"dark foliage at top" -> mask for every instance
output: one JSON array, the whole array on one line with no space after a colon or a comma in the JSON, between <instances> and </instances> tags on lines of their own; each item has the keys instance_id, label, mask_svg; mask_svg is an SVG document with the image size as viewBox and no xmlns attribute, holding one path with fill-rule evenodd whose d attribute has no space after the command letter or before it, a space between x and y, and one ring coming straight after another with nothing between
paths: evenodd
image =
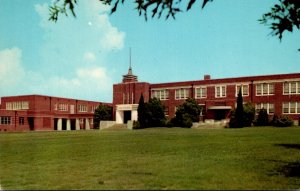
<instances>
[{"instance_id":1,"label":"dark foliage at top","mask_svg":"<svg viewBox=\"0 0 300 191\"><path fill-rule=\"evenodd\" d=\"M192 98L188 98L182 105L178 106L177 110L176 111L176 115L172 120L172 124L175 126L183 127L187 127L189 128L191 127L193 122L198 122L199 120L199 116L202 109L202 107L197 104L196 100Z\"/></svg>"},{"instance_id":2,"label":"dark foliage at top","mask_svg":"<svg viewBox=\"0 0 300 191\"><path fill-rule=\"evenodd\" d=\"M100 121L105 120L112 120L112 114L113 112L112 107L105 105L100 105L95 109L94 116L94 128L97 129L99 128Z\"/></svg>"}]
</instances>

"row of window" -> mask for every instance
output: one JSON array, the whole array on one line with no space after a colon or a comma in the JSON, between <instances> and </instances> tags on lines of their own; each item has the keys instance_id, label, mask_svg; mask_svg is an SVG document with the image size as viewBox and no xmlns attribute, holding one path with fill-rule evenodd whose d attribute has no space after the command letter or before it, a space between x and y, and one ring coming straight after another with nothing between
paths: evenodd
<instances>
[{"instance_id":1,"label":"row of window","mask_svg":"<svg viewBox=\"0 0 300 191\"><path fill-rule=\"evenodd\" d=\"M1 116L0 119L0 125L8 125L12 124L11 117L9 116ZM19 125L24 125L25 123L25 118L23 117L19 117ZM84 119L82 117L80 120L81 125L82 124L84 123ZM93 118L91 118L90 121L91 124L93 124Z\"/></svg>"},{"instance_id":2,"label":"row of window","mask_svg":"<svg viewBox=\"0 0 300 191\"><path fill-rule=\"evenodd\" d=\"M273 83L259 83L261 84L256 84L256 96L260 96L273 95L275 94L275 88ZM300 82L285 82L283 88L283 93L284 95L295 94L300 94ZM169 98L169 92L166 88L161 90L153 90L152 93L152 97L155 97L160 99L161 100L168 100ZM190 95L190 89L188 88L182 88L180 89L176 89L175 92L175 99L185 99L189 97ZM195 90L195 98L197 99L206 98L207 96L207 89L206 85L201 87L196 87ZM215 98L223 98L227 96L226 93L226 85L218 85L220 86L215 86ZM249 96L249 85L236 85L236 91L235 95L237 96L240 89L241 89L242 96Z\"/></svg>"},{"instance_id":3,"label":"row of window","mask_svg":"<svg viewBox=\"0 0 300 191\"><path fill-rule=\"evenodd\" d=\"M282 105L282 113L285 114L300 114L300 102L284 102ZM257 113L260 111L258 110L264 109L266 110L268 114L274 114L275 110L274 103L258 103L254 105ZM165 115L169 115L169 108L167 107L165 107ZM178 108L178 106L175 106L175 112Z\"/></svg>"},{"instance_id":4,"label":"row of window","mask_svg":"<svg viewBox=\"0 0 300 191\"><path fill-rule=\"evenodd\" d=\"M67 104L59 103L61 104L54 104L54 110L63 111L68 111L69 109L69 105ZM86 105L78 105L78 111L81 112L88 112L88 106ZM72 113L74 113L74 105L70 105L70 111ZM98 106L92 106L91 108L91 112L94 112L97 107Z\"/></svg>"},{"instance_id":5,"label":"row of window","mask_svg":"<svg viewBox=\"0 0 300 191\"><path fill-rule=\"evenodd\" d=\"M24 110L29 109L29 102L27 101L21 101L17 102L7 102L6 105L6 110Z\"/></svg>"},{"instance_id":6,"label":"row of window","mask_svg":"<svg viewBox=\"0 0 300 191\"><path fill-rule=\"evenodd\" d=\"M300 102L284 102L283 105L283 113L286 114L300 114Z\"/></svg>"},{"instance_id":7,"label":"row of window","mask_svg":"<svg viewBox=\"0 0 300 191\"><path fill-rule=\"evenodd\" d=\"M11 123L11 117L7 116L1 116L0 119L0 124L3 125L10 125Z\"/></svg>"}]
</instances>

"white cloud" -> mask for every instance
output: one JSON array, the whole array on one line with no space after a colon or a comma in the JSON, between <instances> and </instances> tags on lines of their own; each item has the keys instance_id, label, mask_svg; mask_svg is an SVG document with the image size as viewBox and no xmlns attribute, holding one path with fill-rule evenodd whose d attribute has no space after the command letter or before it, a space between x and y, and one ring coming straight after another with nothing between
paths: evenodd
<instances>
[{"instance_id":1,"label":"white cloud","mask_svg":"<svg viewBox=\"0 0 300 191\"><path fill-rule=\"evenodd\" d=\"M0 51L0 89L3 91L8 91L9 93L9 88L16 88L21 81L22 83L22 79L24 76L24 71L21 62L22 53L21 49L17 48L13 48L9 49L5 49Z\"/></svg>"},{"instance_id":2,"label":"white cloud","mask_svg":"<svg viewBox=\"0 0 300 191\"><path fill-rule=\"evenodd\" d=\"M110 7L103 4L97 0L90 0L88 1L79 1L75 9L77 17L61 15L56 23L49 21L49 4L36 4L35 9L41 19L39 24L43 32L43 41L38 51L36 51L39 56L39 60L35 60L34 64L39 66L32 69L24 68L25 64L28 67L31 63L22 64L22 50L19 48L15 48L0 50L0 96L9 95L32 94L40 94L91 100L112 102L112 87L113 83L111 71L114 71L106 60L109 56L112 50L121 50L124 46L125 33L120 31L117 27L113 26L108 17Z\"/></svg>"},{"instance_id":3,"label":"white cloud","mask_svg":"<svg viewBox=\"0 0 300 191\"><path fill-rule=\"evenodd\" d=\"M94 62L96 59L96 57L94 53L90 52L86 52L84 55L84 61L90 62Z\"/></svg>"}]
</instances>

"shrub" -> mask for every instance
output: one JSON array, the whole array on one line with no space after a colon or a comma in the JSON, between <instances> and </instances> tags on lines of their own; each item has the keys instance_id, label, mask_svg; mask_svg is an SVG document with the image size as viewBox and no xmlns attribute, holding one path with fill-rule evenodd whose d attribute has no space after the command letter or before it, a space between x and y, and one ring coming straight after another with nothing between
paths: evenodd
<instances>
[{"instance_id":1,"label":"shrub","mask_svg":"<svg viewBox=\"0 0 300 191\"><path fill-rule=\"evenodd\" d=\"M176 112L176 115L171 121L173 125L181 127L189 128L191 127L193 122L197 122L199 121L199 117L202 107L197 104L196 100L192 98L188 98L182 105L178 106L178 108Z\"/></svg>"},{"instance_id":2,"label":"shrub","mask_svg":"<svg viewBox=\"0 0 300 191\"><path fill-rule=\"evenodd\" d=\"M112 115L113 111L112 107L105 105L100 105L95 109L94 116L94 129L99 129L99 125L101 120L112 120Z\"/></svg>"},{"instance_id":3,"label":"shrub","mask_svg":"<svg viewBox=\"0 0 300 191\"><path fill-rule=\"evenodd\" d=\"M246 102L248 103L245 103L243 107L244 109L244 126L249 127L250 125L251 127L255 116L255 109L254 105L250 102Z\"/></svg>"},{"instance_id":4,"label":"shrub","mask_svg":"<svg viewBox=\"0 0 300 191\"><path fill-rule=\"evenodd\" d=\"M243 126L251 126L253 122L255 114L255 108L252 103L248 102L243 105L243 113L242 118ZM231 110L230 116L230 120L228 125L229 125L230 128L236 128L238 127L236 111L235 109L233 110Z\"/></svg>"},{"instance_id":5,"label":"shrub","mask_svg":"<svg viewBox=\"0 0 300 191\"><path fill-rule=\"evenodd\" d=\"M276 118L278 119L275 119L276 121L275 120L273 125L277 127L289 127L293 125L293 120L289 117L291 116L284 115L282 115Z\"/></svg>"},{"instance_id":6,"label":"shrub","mask_svg":"<svg viewBox=\"0 0 300 191\"><path fill-rule=\"evenodd\" d=\"M139 121L135 121L134 119L133 124L133 129L142 129L140 125Z\"/></svg>"},{"instance_id":7,"label":"shrub","mask_svg":"<svg viewBox=\"0 0 300 191\"><path fill-rule=\"evenodd\" d=\"M257 117L255 125L258 126L265 126L269 125L269 121L268 114L266 109L263 108L259 111L258 116L259 117Z\"/></svg>"}]
</instances>

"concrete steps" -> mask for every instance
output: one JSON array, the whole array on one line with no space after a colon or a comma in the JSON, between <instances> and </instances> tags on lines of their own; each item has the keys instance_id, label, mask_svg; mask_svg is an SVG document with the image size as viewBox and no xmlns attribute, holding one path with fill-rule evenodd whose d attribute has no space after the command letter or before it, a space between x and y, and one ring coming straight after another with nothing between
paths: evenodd
<instances>
[{"instance_id":1,"label":"concrete steps","mask_svg":"<svg viewBox=\"0 0 300 191\"><path fill-rule=\"evenodd\" d=\"M127 129L127 124L114 124L114 125L110 127L105 129L106 130L122 130Z\"/></svg>"}]
</instances>

